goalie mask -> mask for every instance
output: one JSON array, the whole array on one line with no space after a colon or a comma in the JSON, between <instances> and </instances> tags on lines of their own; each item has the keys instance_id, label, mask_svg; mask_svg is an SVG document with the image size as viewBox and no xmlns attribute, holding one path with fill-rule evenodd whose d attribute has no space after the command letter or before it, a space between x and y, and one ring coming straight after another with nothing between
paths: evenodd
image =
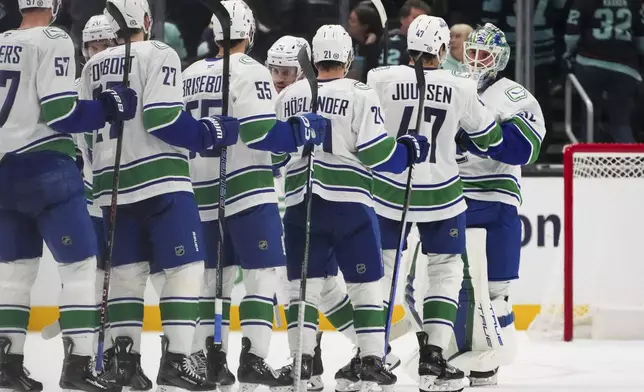
<instances>
[{"instance_id":1,"label":"goalie mask","mask_svg":"<svg viewBox=\"0 0 644 392\"><path fill-rule=\"evenodd\" d=\"M90 18L84 28L82 33L83 45L82 51L86 60L88 60L96 54L108 48L116 45L116 37L107 18L103 15L95 15Z\"/></svg>"},{"instance_id":2,"label":"goalie mask","mask_svg":"<svg viewBox=\"0 0 644 392\"><path fill-rule=\"evenodd\" d=\"M274 85L278 92L292 84L303 76L301 68L297 58L298 54L302 47L306 47L310 59L311 49L306 39L287 35L282 37L275 42L268 51L266 65L271 73Z\"/></svg>"},{"instance_id":3,"label":"goalie mask","mask_svg":"<svg viewBox=\"0 0 644 392\"><path fill-rule=\"evenodd\" d=\"M479 27L470 34L464 44L464 55L463 59L468 71L478 83L478 88L481 89L497 76L498 72L504 70L508 63L510 55L510 48L508 44L504 33L494 25L490 23L486 23L483 27Z\"/></svg>"},{"instance_id":4,"label":"goalie mask","mask_svg":"<svg viewBox=\"0 0 644 392\"><path fill-rule=\"evenodd\" d=\"M51 8L52 12L52 18L50 23L53 23L57 16L61 5L62 0L18 0L19 8L22 14L23 9L36 8Z\"/></svg>"}]
</instances>

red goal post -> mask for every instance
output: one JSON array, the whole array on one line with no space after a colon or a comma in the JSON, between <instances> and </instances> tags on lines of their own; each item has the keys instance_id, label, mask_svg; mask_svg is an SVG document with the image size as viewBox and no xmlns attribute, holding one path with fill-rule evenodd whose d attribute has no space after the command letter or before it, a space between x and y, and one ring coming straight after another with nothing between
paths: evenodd
<instances>
[{"instance_id":1,"label":"red goal post","mask_svg":"<svg viewBox=\"0 0 644 392\"><path fill-rule=\"evenodd\" d=\"M644 284L641 280L644 275L644 230L640 227L644 219L644 144L573 144L564 149L564 176L563 259L551 260L553 267L552 279L544 283L548 289L542 302L540 312L530 326L528 332L535 337L570 341L574 338L609 339L644 339Z\"/></svg>"}]
</instances>

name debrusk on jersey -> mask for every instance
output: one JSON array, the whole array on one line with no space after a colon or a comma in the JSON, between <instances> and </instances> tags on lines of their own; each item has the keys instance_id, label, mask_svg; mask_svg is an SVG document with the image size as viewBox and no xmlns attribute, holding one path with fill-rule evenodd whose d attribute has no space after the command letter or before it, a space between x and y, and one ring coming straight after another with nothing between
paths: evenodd
<instances>
[{"instance_id":1,"label":"name debrusk on jersey","mask_svg":"<svg viewBox=\"0 0 644 392\"><path fill-rule=\"evenodd\" d=\"M463 74L441 69L425 69L426 84L425 107L419 134L426 136L432 145L430 159L435 159L435 163L423 162L415 166L408 220L412 222L428 222L448 219L466 210L463 192L463 186L456 161L455 137L460 127L467 132L475 147L483 155L502 145L503 137L502 132L493 115L479 100L476 91L476 83ZM418 92L414 67L404 65L373 69L368 75L368 83L378 94L385 113L385 127L391 136L400 136L415 128L418 106ZM379 215L398 221L401 217L408 174L406 170L403 174L375 173L374 193L376 211Z\"/></svg>"},{"instance_id":2,"label":"name debrusk on jersey","mask_svg":"<svg viewBox=\"0 0 644 392\"><path fill-rule=\"evenodd\" d=\"M319 82L318 112L331 120L332 132L326 135L321 151L316 151L313 175L313 192L326 200L340 202L357 202L373 207L373 174L371 169L390 159L395 152L396 144L395 139L388 136L384 128L384 121L378 97L369 86L351 79L338 79ZM307 81L298 81L283 91L278 98L277 109L278 118L283 119L311 110L311 94ZM301 159L301 147L287 165L285 185L286 205L291 207L303 201L307 178L306 171L308 159Z\"/></svg>"},{"instance_id":3,"label":"name debrusk on jersey","mask_svg":"<svg viewBox=\"0 0 644 392\"><path fill-rule=\"evenodd\" d=\"M226 215L232 215L254 206L269 203L277 203L270 152L252 149L252 145L263 140L276 121L275 108L276 93L272 84L270 73L265 67L246 55L236 53L231 55L229 115L238 118L241 125L238 143L227 149L227 188ZM195 118L220 114L223 106L222 98L223 62L219 59L210 59L197 62L184 71L184 97L186 108ZM193 186L202 221L217 220L219 197L219 151L211 150L191 156L190 167Z\"/></svg>"},{"instance_id":4,"label":"name debrusk on jersey","mask_svg":"<svg viewBox=\"0 0 644 392\"><path fill-rule=\"evenodd\" d=\"M458 158L459 168L464 186L464 191L467 198L486 201L496 201L520 207L522 200L520 181L521 177L521 165L535 162L539 155L541 144L546 133L545 123L539 103L523 86L509 79L503 78L494 83L481 94L481 99L489 109L494 111L497 120L512 124L517 132L523 140L519 139L520 145L514 145L508 150L522 157L515 160L519 165L511 165L491 159L487 159L468 153Z\"/></svg>"},{"instance_id":5,"label":"name debrusk on jersey","mask_svg":"<svg viewBox=\"0 0 644 392\"><path fill-rule=\"evenodd\" d=\"M78 98L77 92L73 90L75 71L75 53L73 41L63 30L55 27L34 27L29 29L8 31L0 35L0 65L2 69L0 80L4 88L0 89L0 153L20 153L46 150L62 152L73 157L76 152L71 135L53 130L51 126L68 117L74 112Z\"/></svg>"},{"instance_id":6,"label":"name debrusk on jersey","mask_svg":"<svg viewBox=\"0 0 644 392\"><path fill-rule=\"evenodd\" d=\"M127 204L144 200L157 195L181 191L192 192L189 172L188 155L185 149L170 145L150 133L174 123L179 117L183 109L181 67L180 60L175 51L163 43L156 41L133 42L131 48L132 64L130 72L130 87L138 93L138 107L143 109L138 111L134 119L125 122L123 133L123 146L119 184L119 204ZM123 45L107 49L91 58L84 67L81 77L80 90L83 98L89 99L115 84L122 83L125 60ZM95 204L102 206L109 205L113 179L113 167L116 148L116 130L108 123L104 128L95 132L92 139L93 151L93 187Z\"/></svg>"}]
</instances>

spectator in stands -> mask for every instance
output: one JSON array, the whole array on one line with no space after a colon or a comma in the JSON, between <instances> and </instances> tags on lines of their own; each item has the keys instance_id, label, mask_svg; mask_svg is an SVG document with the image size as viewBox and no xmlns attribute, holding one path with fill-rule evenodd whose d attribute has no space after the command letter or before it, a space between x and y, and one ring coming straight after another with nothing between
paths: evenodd
<instances>
[{"instance_id":1,"label":"spectator in stands","mask_svg":"<svg viewBox=\"0 0 644 392\"><path fill-rule=\"evenodd\" d=\"M17 28L20 25L21 17L18 6L18 3L15 1L10 1L6 3L4 2L0 3L0 33Z\"/></svg>"},{"instance_id":2,"label":"spectator in stands","mask_svg":"<svg viewBox=\"0 0 644 392\"><path fill-rule=\"evenodd\" d=\"M187 53L181 33L178 28L174 23L168 22L164 22L164 42L169 46L174 49L177 53L182 62L183 67L186 68L184 63L187 57Z\"/></svg>"},{"instance_id":3,"label":"spectator in stands","mask_svg":"<svg viewBox=\"0 0 644 392\"><path fill-rule=\"evenodd\" d=\"M598 141L612 141L620 143L635 143L630 121L642 79L639 70L639 56L644 55L644 25L640 14L643 4L641 0L625 0L621 2L612 2L607 6L603 0L574 0L569 15L566 33L567 57L575 61L574 72L594 104L597 125L604 108L608 117L608 128L605 133L611 140L594 140ZM580 141L586 141L586 135L584 131L577 136ZM602 100L606 93L606 101Z\"/></svg>"},{"instance_id":4,"label":"spectator in stands","mask_svg":"<svg viewBox=\"0 0 644 392\"><path fill-rule=\"evenodd\" d=\"M383 32L379 14L372 5L371 1L367 0L360 3L349 14L347 31L352 38L354 43L354 53L355 57L350 76L365 82L368 71L378 66L378 62L382 49L379 42Z\"/></svg>"},{"instance_id":5,"label":"spectator in stands","mask_svg":"<svg viewBox=\"0 0 644 392\"><path fill-rule=\"evenodd\" d=\"M472 26L465 24L456 24L451 27L450 31L451 35L450 40L450 51L447 55L445 60L442 66L443 68L459 72L467 72L467 67L463 62L463 48L464 50L463 42L473 30Z\"/></svg>"},{"instance_id":6,"label":"spectator in stands","mask_svg":"<svg viewBox=\"0 0 644 392\"><path fill-rule=\"evenodd\" d=\"M409 26L416 17L423 14L430 14L431 10L427 3L421 0L407 0L401 8L399 14L400 28L396 29L390 30L388 34L388 54L386 64L384 62L381 55L379 62L380 65L403 65L409 63L409 57L407 51L407 41L406 37Z\"/></svg>"}]
</instances>

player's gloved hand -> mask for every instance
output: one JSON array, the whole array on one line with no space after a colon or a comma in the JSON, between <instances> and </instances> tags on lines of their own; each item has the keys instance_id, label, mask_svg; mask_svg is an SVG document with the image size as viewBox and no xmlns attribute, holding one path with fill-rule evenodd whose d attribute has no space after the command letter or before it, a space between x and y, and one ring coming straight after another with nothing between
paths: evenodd
<instances>
[{"instance_id":1,"label":"player's gloved hand","mask_svg":"<svg viewBox=\"0 0 644 392\"><path fill-rule=\"evenodd\" d=\"M417 163L421 163L427 160L428 155L429 151L429 143L426 137L422 135L416 135L407 134L400 136L396 141L404 145L408 148L408 155L409 159L408 166Z\"/></svg>"},{"instance_id":2,"label":"player's gloved hand","mask_svg":"<svg viewBox=\"0 0 644 392\"><path fill-rule=\"evenodd\" d=\"M115 121L125 121L133 119L136 115L138 100L137 93L132 89L121 85L117 85L112 88L104 91L99 95L99 99L101 102L107 113L106 121L111 123Z\"/></svg>"},{"instance_id":3,"label":"player's gloved hand","mask_svg":"<svg viewBox=\"0 0 644 392\"><path fill-rule=\"evenodd\" d=\"M201 118L200 120L206 127L210 133L213 141L212 146L217 147L230 146L236 144L238 140L240 124L238 119L233 117L213 115L213 116Z\"/></svg>"},{"instance_id":4,"label":"player's gloved hand","mask_svg":"<svg viewBox=\"0 0 644 392\"><path fill-rule=\"evenodd\" d=\"M323 143L326 133L331 131L331 121L319 115L312 113L306 113L299 116L290 117L288 120L293 130L297 148L306 144L319 145Z\"/></svg>"}]
</instances>

